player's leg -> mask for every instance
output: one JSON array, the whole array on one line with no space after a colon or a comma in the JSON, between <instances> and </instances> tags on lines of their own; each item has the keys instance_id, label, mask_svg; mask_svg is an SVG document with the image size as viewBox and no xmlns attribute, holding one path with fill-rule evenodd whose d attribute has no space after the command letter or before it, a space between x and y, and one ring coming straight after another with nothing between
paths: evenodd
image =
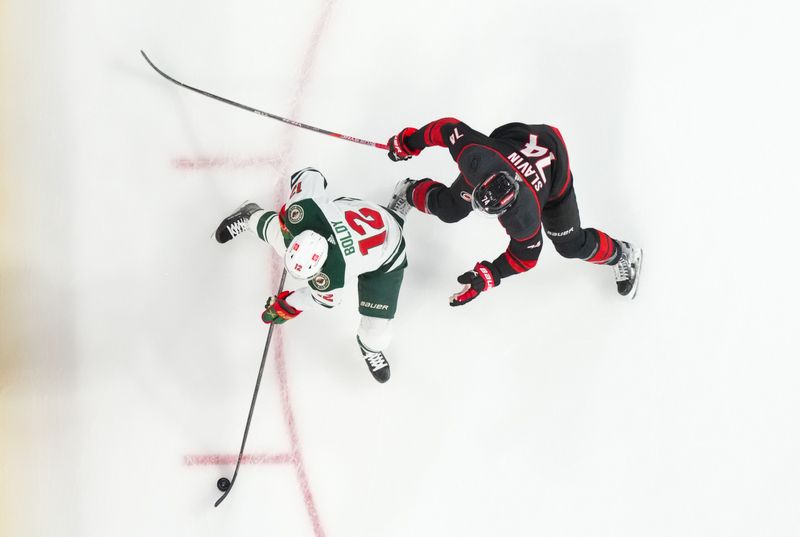
<instances>
[{"instance_id":1,"label":"player's leg","mask_svg":"<svg viewBox=\"0 0 800 537\"><path fill-rule=\"evenodd\" d=\"M389 208L405 216L412 206L422 212L433 214L445 223L454 223L466 217L472 210L470 198L472 190L460 174L450 187L431 179L425 179L417 180L405 179L397 183Z\"/></svg>"},{"instance_id":2,"label":"player's leg","mask_svg":"<svg viewBox=\"0 0 800 537\"><path fill-rule=\"evenodd\" d=\"M220 243L225 243L231 240L245 231L249 229L249 222L252 215L263 210L257 204L250 202L246 202L222 220L215 232L215 239Z\"/></svg>"},{"instance_id":3,"label":"player's leg","mask_svg":"<svg viewBox=\"0 0 800 537\"><path fill-rule=\"evenodd\" d=\"M374 271L360 275L358 281L359 312L362 316L361 321L357 334L357 341L369 369L374 378L382 383L387 381L390 376L390 368L384 352L391 340L391 320L395 315L406 262L399 267L389 272Z\"/></svg>"},{"instance_id":4,"label":"player's leg","mask_svg":"<svg viewBox=\"0 0 800 537\"><path fill-rule=\"evenodd\" d=\"M382 384L390 378L390 367L384 352L391 340L391 320L387 319L362 315L357 334L357 342L368 368L375 379Z\"/></svg>"},{"instance_id":5,"label":"player's leg","mask_svg":"<svg viewBox=\"0 0 800 537\"><path fill-rule=\"evenodd\" d=\"M542 220L546 235L550 238L559 254L566 258L576 258L598 264L614 264L619 257L621 250L617 242L602 231L591 228L582 228L574 189L571 184L568 189L560 199L547 203L542 210Z\"/></svg>"},{"instance_id":6,"label":"player's leg","mask_svg":"<svg viewBox=\"0 0 800 537\"><path fill-rule=\"evenodd\" d=\"M273 211L266 211L256 204L251 202L246 202L222 221L215 232L215 237L218 242L225 243L236 237L245 231L249 231L259 238L272 246L279 255L283 256L286 249L280 222L280 217Z\"/></svg>"},{"instance_id":7,"label":"player's leg","mask_svg":"<svg viewBox=\"0 0 800 537\"><path fill-rule=\"evenodd\" d=\"M558 199L546 204L542 212L542 219L546 234L552 241L557 252L564 257L580 259L596 264L613 266L618 291L622 296L634 297L638 283L642 254L641 250L627 242L614 239L601 230L581 227L579 212L573 185L571 183L564 195Z\"/></svg>"}]
</instances>

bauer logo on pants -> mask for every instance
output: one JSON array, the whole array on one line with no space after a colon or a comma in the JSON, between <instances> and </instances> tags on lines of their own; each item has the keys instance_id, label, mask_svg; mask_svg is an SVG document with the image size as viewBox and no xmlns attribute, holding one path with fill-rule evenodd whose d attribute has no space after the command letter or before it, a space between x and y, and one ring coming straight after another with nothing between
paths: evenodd
<instances>
[{"instance_id":1,"label":"bauer logo on pants","mask_svg":"<svg viewBox=\"0 0 800 537\"><path fill-rule=\"evenodd\" d=\"M554 231L546 230L547 235L551 236L552 237L562 237L567 235L573 232L574 230L574 226L567 229L569 230L564 231L560 231L558 232Z\"/></svg>"},{"instance_id":2,"label":"bauer logo on pants","mask_svg":"<svg viewBox=\"0 0 800 537\"><path fill-rule=\"evenodd\" d=\"M317 289L321 291L328 289L330 285L330 278L324 273L321 272L312 278L312 285Z\"/></svg>"},{"instance_id":3,"label":"bauer logo on pants","mask_svg":"<svg viewBox=\"0 0 800 537\"><path fill-rule=\"evenodd\" d=\"M287 216L290 223L295 224L299 223L304 217L304 211L302 207L297 204L290 206L287 212Z\"/></svg>"},{"instance_id":4,"label":"bauer logo on pants","mask_svg":"<svg viewBox=\"0 0 800 537\"><path fill-rule=\"evenodd\" d=\"M379 310L388 311L389 307L388 305L369 302L367 301L361 301L359 306L366 308Z\"/></svg>"}]
</instances>

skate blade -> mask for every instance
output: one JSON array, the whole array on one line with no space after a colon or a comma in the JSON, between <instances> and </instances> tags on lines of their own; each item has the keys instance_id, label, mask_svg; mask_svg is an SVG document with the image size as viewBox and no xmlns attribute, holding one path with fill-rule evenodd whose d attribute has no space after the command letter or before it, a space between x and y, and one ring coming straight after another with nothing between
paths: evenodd
<instances>
[{"instance_id":1,"label":"skate blade","mask_svg":"<svg viewBox=\"0 0 800 537\"><path fill-rule=\"evenodd\" d=\"M630 294L630 300L632 300L636 297L641 276L641 272L643 263L643 249L638 249L636 257L636 276L633 288Z\"/></svg>"}]
</instances>

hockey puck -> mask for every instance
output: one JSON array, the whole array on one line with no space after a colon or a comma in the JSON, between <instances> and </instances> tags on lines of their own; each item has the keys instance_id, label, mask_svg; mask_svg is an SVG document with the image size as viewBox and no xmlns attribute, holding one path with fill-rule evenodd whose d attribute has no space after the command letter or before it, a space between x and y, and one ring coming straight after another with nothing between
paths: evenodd
<instances>
[{"instance_id":1,"label":"hockey puck","mask_svg":"<svg viewBox=\"0 0 800 537\"><path fill-rule=\"evenodd\" d=\"M220 491L225 492L229 489L231 485L231 481L227 478L225 477L221 477L217 482L217 487Z\"/></svg>"}]
</instances>

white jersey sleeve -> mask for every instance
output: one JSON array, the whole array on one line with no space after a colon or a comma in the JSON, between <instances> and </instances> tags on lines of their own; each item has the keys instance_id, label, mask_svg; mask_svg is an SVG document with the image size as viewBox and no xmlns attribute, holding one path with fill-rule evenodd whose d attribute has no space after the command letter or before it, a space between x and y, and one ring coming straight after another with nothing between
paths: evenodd
<instances>
[{"instance_id":1,"label":"white jersey sleeve","mask_svg":"<svg viewBox=\"0 0 800 537\"><path fill-rule=\"evenodd\" d=\"M304 199L315 198L324 203L328 200L326 189L327 182L324 176L316 169L308 167L295 172L290 179L291 192L284 208L293 203ZM285 256L286 247L281 229L280 216L275 212L262 210L251 215L249 222L249 229L257 236L272 246L279 256Z\"/></svg>"},{"instance_id":2,"label":"white jersey sleeve","mask_svg":"<svg viewBox=\"0 0 800 537\"><path fill-rule=\"evenodd\" d=\"M268 243L276 252L281 257L285 256L286 248L282 233L278 216L274 211L265 211L261 210L256 212L250 217L249 224L249 229L260 239Z\"/></svg>"},{"instance_id":3,"label":"white jersey sleeve","mask_svg":"<svg viewBox=\"0 0 800 537\"><path fill-rule=\"evenodd\" d=\"M319 200L324 203L328 198L326 190L327 186L327 182L324 176L318 170L308 167L295 172L290 179L290 186L291 190L289 198L286 203L287 206L292 203L304 199L314 198Z\"/></svg>"},{"instance_id":4,"label":"white jersey sleeve","mask_svg":"<svg viewBox=\"0 0 800 537\"><path fill-rule=\"evenodd\" d=\"M339 304L341 300L341 294L335 290L324 292L320 292L307 287L301 287L286 298L286 301L293 307L301 311L307 310L316 307L332 308Z\"/></svg>"}]
</instances>

